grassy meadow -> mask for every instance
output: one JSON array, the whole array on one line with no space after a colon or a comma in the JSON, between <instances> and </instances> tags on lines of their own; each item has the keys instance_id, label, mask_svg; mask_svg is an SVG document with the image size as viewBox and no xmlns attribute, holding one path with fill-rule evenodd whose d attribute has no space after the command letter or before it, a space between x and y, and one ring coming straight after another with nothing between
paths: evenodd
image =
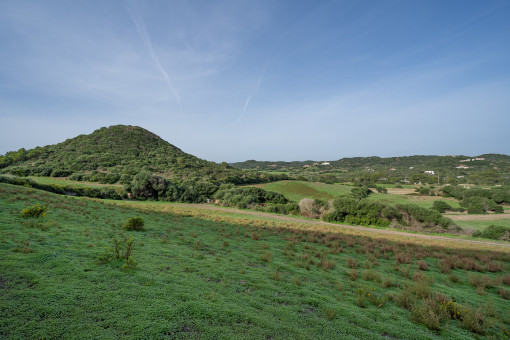
<instances>
[{"instance_id":1,"label":"grassy meadow","mask_svg":"<svg viewBox=\"0 0 510 340\"><path fill-rule=\"evenodd\" d=\"M269 191L279 192L288 198L297 202L304 198L321 199L329 200L341 195L349 194L353 186L342 184L332 184L316 183L301 181L281 181L265 184L254 185ZM390 204L414 204L426 208L431 208L434 200L443 200L454 207L459 207L458 201L453 198L446 198L434 196L429 196L409 195L408 192L414 192L413 187L408 185L401 189L395 188L391 185L383 185L383 187L392 188L392 193L385 194L373 192L367 199L375 200Z\"/></svg>"},{"instance_id":2,"label":"grassy meadow","mask_svg":"<svg viewBox=\"0 0 510 340\"><path fill-rule=\"evenodd\" d=\"M427 246L395 239L374 238L339 229L334 233L316 226L294 226L290 223L227 215L223 212L196 212L187 206L157 202L132 202L97 200L58 195L0 183L0 338L116 338L239 339L256 338L331 339L336 338L469 339L481 336L504 338L510 336L510 249L496 246L489 252L487 246L453 247L439 241ZM50 208L43 218L22 218L21 211L36 204ZM133 216L142 217L145 222L144 231L125 231L122 225ZM129 260L116 257L115 248L123 257L130 246Z\"/></svg>"},{"instance_id":3,"label":"grassy meadow","mask_svg":"<svg viewBox=\"0 0 510 340\"><path fill-rule=\"evenodd\" d=\"M77 181L71 180L65 177L55 177L33 176L28 176L28 178L38 183L45 184L69 185L80 187L123 187L119 184L103 184L96 182L91 182Z\"/></svg>"}]
</instances>

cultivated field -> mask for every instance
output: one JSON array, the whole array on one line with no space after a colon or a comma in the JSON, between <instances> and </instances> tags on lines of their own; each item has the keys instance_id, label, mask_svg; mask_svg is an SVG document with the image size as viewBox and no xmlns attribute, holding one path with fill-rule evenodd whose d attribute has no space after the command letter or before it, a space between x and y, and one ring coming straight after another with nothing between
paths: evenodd
<instances>
[{"instance_id":1,"label":"cultivated field","mask_svg":"<svg viewBox=\"0 0 510 340\"><path fill-rule=\"evenodd\" d=\"M503 247L436 240L425 247L398 235L371 237L368 231L279 220L266 216L251 216L226 209L209 210L191 205L156 202L105 201L57 195L0 183L0 334L2 338L204 338L208 339L285 338L384 338L427 339L431 338L468 339L482 335L494 338L509 337L510 249ZM20 211L35 204L49 207L46 217L23 218ZM141 216L145 222L144 231L127 231L122 228L128 217ZM126 256L126 247L131 245L131 253Z\"/></svg>"}]
</instances>

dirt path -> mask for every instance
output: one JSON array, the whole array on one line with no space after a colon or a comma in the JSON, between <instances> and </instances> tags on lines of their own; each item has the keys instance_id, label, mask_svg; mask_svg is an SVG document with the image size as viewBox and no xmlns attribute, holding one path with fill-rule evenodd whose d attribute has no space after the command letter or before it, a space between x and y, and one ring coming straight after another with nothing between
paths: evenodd
<instances>
[{"instance_id":1,"label":"dirt path","mask_svg":"<svg viewBox=\"0 0 510 340\"><path fill-rule=\"evenodd\" d=\"M475 220L479 221L484 220L495 220L506 219L510 219L510 213L504 212L506 213L500 214L484 214L480 215L458 214L448 214L444 216L447 217L455 221L464 221Z\"/></svg>"},{"instance_id":2,"label":"dirt path","mask_svg":"<svg viewBox=\"0 0 510 340\"><path fill-rule=\"evenodd\" d=\"M347 229L356 230L378 234L397 235L412 238L434 240L451 241L471 244L475 244L499 247L500 248L510 248L510 243L504 243L488 241L474 240L435 235L419 234L383 229L379 229L367 227L346 225L326 222L318 220L308 220L290 216L267 213L256 211L242 210L234 208L228 208L207 204L178 204L184 207L197 208L238 214L255 216L269 218L285 222L290 222L313 225L324 225Z\"/></svg>"}]
</instances>

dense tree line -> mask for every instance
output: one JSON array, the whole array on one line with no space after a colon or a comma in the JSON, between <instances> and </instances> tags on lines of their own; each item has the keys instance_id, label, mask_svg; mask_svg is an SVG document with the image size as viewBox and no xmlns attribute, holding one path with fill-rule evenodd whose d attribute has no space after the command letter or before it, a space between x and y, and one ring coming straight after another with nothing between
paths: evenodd
<instances>
[{"instance_id":1,"label":"dense tree line","mask_svg":"<svg viewBox=\"0 0 510 340\"><path fill-rule=\"evenodd\" d=\"M354 197L343 196L334 200L332 204L333 210L323 215L323 220L333 222L343 222L352 224L367 225L375 225L385 227L392 225L396 227L409 228L416 228L438 232L454 232L461 229L453 224L452 220L444 217L437 211L420 207L412 204L398 204L393 206L379 202L362 199L358 199Z\"/></svg>"},{"instance_id":2,"label":"dense tree line","mask_svg":"<svg viewBox=\"0 0 510 340\"><path fill-rule=\"evenodd\" d=\"M453 197L460 200L460 205L468 211L468 213L479 214L488 212L503 213L504 209L500 204L504 203L509 204L510 202L510 187L500 187L491 189L475 188L468 189L458 186L445 186L442 189L444 197Z\"/></svg>"}]
</instances>

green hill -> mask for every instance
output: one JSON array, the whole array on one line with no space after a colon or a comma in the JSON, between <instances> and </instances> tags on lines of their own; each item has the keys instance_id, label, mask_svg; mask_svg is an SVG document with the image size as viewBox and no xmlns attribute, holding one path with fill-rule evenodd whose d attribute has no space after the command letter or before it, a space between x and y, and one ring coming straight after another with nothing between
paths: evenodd
<instances>
[{"instance_id":1,"label":"green hill","mask_svg":"<svg viewBox=\"0 0 510 340\"><path fill-rule=\"evenodd\" d=\"M181 150L153 133L140 127L121 125L115 125L107 128L103 127L87 135L81 135L58 144L39 147L29 150L21 149L15 152L9 152L0 157L0 164L1 172L22 176L34 175L39 176L64 177L71 176L78 180L85 180L108 183L114 183L122 179L122 175L131 176L143 169L156 173L164 177L179 180L198 178L203 180L222 181L236 183L264 181L257 172L242 171L232 168L225 163L219 164L198 158Z\"/></svg>"},{"instance_id":2,"label":"green hill","mask_svg":"<svg viewBox=\"0 0 510 340\"><path fill-rule=\"evenodd\" d=\"M510 156L502 154L484 154L477 156L465 156L461 155L451 156L429 156L423 155L392 157L383 158L374 156L370 157L360 157L344 158L332 161L294 161L290 162L276 161L259 161L251 160L231 164L234 168L273 172L283 172L293 176L312 181L329 183L342 182L401 183L419 183L442 184L469 183L493 185L498 184L505 184L510 182Z\"/></svg>"}]
</instances>

